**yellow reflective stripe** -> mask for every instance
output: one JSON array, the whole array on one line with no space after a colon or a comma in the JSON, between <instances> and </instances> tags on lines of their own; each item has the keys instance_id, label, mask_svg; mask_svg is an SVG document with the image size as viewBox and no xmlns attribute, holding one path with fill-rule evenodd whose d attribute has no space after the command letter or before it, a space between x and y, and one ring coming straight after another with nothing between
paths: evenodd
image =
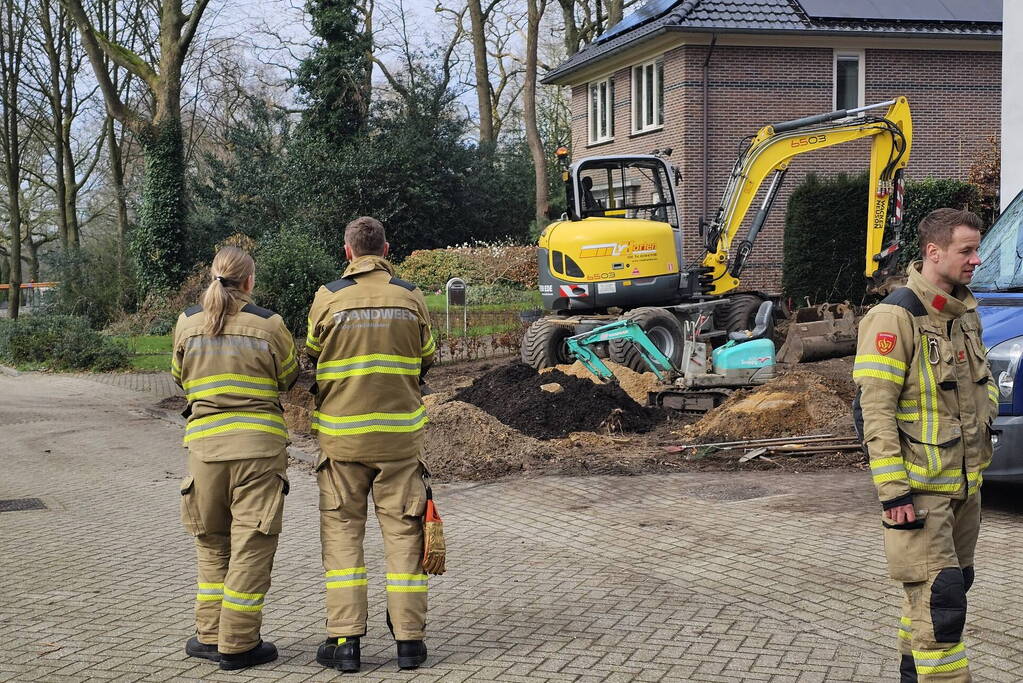
<instances>
[{"instance_id":1,"label":"yellow reflective stripe","mask_svg":"<svg viewBox=\"0 0 1023 683\"><path fill-rule=\"evenodd\" d=\"M276 386L272 389L260 389L235 385L225 385L192 392L186 392L186 398L190 401L196 400L210 396L228 393L248 396L274 398L279 394Z\"/></svg>"},{"instance_id":2,"label":"yellow reflective stripe","mask_svg":"<svg viewBox=\"0 0 1023 683\"><path fill-rule=\"evenodd\" d=\"M245 612L255 612L263 610L263 604L255 605L240 605L227 601L222 602L222 607L236 611Z\"/></svg>"},{"instance_id":3,"label":"yellow reflective stripe","mask_svg":"<svg viewBox=\"0 0 1023 683\"><path fill-rule=\"evenodd\" d=\"M912 652L918 674L928 674L955 671L968 668L968 661L964 643L960 643L955 646L946 650L922 651L913 650Z\"/></svg>"},{"instance_id":4,"label":"yellow reflective stripe","mask_svg":"<svg viewBox=\"0 0 1023 683\"><path fill-rule=\"evenodd\" d=\"M418 592L428 592L428 586L406 586L388 585L385 589L389 592L411 593Z\"/></svg>"},{"instance_id":5,"label":"yellow reflective stripe","mask_svg":"<svg viewBox=\"0 0 1023 683\"><path fill-rule=\"evenodd\" d=\"M375 432L396 433L405 433L417 431L423 427L428 421L424 405L410 413L390 413L378 412L340 417L327 415L314 410L311 429L329 435L351 435Z\"/></svg>"},{"instance_id":6,"label":"yellow reflective stripe","mask_svg":"<svg viewBox=\"0 0 1023 683\"><path fill-rule=\"evenodd\" d=\"M921 421L922 432L925 453L928 459L928 466L931 471L937 471L941 468L940 453L934 443L937 439L938 433L939 417L937 407L937 387L933 369L930 362L930 347L926 335L920 335L922 350L920 355L919 366Z\"/></svg>"},{"instance_id":7,"label":"yellow reflective stripe","mask_svg":"<svg viewBox=\"0 0 1023 683\"><path fill-rule=\"evenodd\" d=\"M416 580L421 581L429 579L429 576L425 574L397 573L387 573L385 577L389 580Z\"/></svg>"},{"instance_id":8,"label":"yellow reflective stripe","mask_svg":"<svg viewBox=\"0 0 1023 683\"><path fill-rule=\"evenodd\" d=\"M171 356L171 373L174 378L180 379L181 375L181 369L179 364L177 362L176 357L173 353Z\"/></svg>"},{"instance_id":9,"label":"yellow reflective stripe","mask_svg":"<svg viewBox=\"0 0 1023 683\"><path fill-rule=\"evenodd\" d=\"M325 577L342 576L346 576L354 574L364 573L368 570L364 565L363 567L358 567L336 570L330 570L325 573Z\"/></svg>"},{"instance_id":10,"label":"yellow reflective stripe","mask_svg":"<svg viewBox=\"0 0 1023 683\"><path fill-rule=\"evenodd\" d=\"M961 475L961 471L956 468L952 468L944 470L940 470L936 472L927 468L908 461L904 461L904 466L909 470L919 474L934 478L939 477L957 477Z\"/></svg>"},{"instance_id":11,"label":"yellow reflective stripe","mask_svg":"<svg viewBox=\"0 0 1023 683\"><path fill-rule=\"evenodd\" d=\"M897 370L901 370L903 374L908 370L907 364L901 361L887 356L876 354L858 354L854 360L854 364L865 363L876 363L888 366Z\"/></svg>"},{"instance_id":12,"label":"yellow reflective stripe","mask_svg":"<svg viewBox=\"0 0 1023 683\"><path fill-rule=\"evenodd\" d=\"M912 640L911 629L911 619L904 616L900 618L900 625L898 634L900 639L908 640Z\"/></svg>"},{"instance_id":13,"label":"yellow reflective stripe","mask_svg":"<svg viewBox=\"0 0 1023 683\"><path fill-rule=\"evenodd\" d=\"M251 600L263 599L265 597L265 593L244 593L235 591L225 587L224 590L225 595L236 598Z\"/></svg>"},{"instance_id":14,"label":"yellow reflective stripe","mask_svg":"<svg viewBox=\"0 0 1023 683\"><path fill-rule=\"evenodd\" d=\"M275 386L274 380L263 376L254 376L232 373L225 373L197 378L184 383L183 386L186 390L192 387L213 382L234 381L246 382L271 386Z\"/></svg>"},{"instance_id":15,"label":"yellow reflective stripe","mask_svg":"<svg viewBox=\"0 0 1023 683\"><path fill-rule=\"evenodd\" d=\"M353 579L334 581L327 581L325 585L327 589L361 586L368 585L368 580L364 578L362 579Z\"/></svg>"},{"instance_id":16,"label":"yellow reflective stripe","mask_svg":"<svg viewBox=\"0 0 1023 683\"><path fill-rule=\"evenodd\" d=\"M245 417L256 418L275 422L284 427L285 422L282 416L271 413L252 412L244 411L229 411L214 414L192 420L188 424L188 428L192 428L215 422L222 419L236 417Z\"/></svg>"},{"instance_id":17,"label":"yellow reflective stripe","mask_svg":"<svg viewBox=\"0 0 1023 683\"><path fill-rule=\"evenodd\" d=\"M385 374L408 375L418 376L421 373L419 369L388 367L369 367L342 371L326 372L317 372L317 380L330 379L341 379L353 376L360 376L372 374Z\"/></svg>"},{"instance_id":18,"label":"yellow reflective stripe","mask_svg":"<svg viewBox=\"0 0 1023 683\"><path fill-rule=\"evenodd\" d=\"M288 437L287 430L265 425L238 423L231 423L206 430L197 434L186 435L183 442L187 443L196 439L221 434L225 432L236 430L249 430L266 432L286 438Z\"/></svg>"},{"instance_id":19,"label":"yellow reflective stripe","mask_svg":"<svg viewBox=\"0 0 1023 683\"><path fill-rule=\"evenodd\" d=\"M422 356L424 357L430 355L436 351L436 343L431 332L428 342L424 346L422 350Z\"/></svg>"},{"instance_id":20,"label":"yellow reflective stripe","mask_svg":"<svg viewBox=\"0 0 1023 683\"><path fill-rule=\"evenodd\" d=\"M890 472L872 475L872 480L876 483L882 483L894 481L901 481L907 479L908 477L905 470L900 471Z\"/></svg>"},{"instance_id":21,"label":"yellow reflective stripe","mask_svg":"<svg viewBox=\"0 0 1023 683\"><path fill-rule=\"evenodd\" d=\"M324 368L343 367L352 364L375 361L389 361L416 364L420 364L420 358L416 357L391 354L376 353L350 357L342 359L321 362L317 364L317 369Z\"/></svg>"},{"instance_id":22,"label":"yellow reflective stripe","mask_svg":"<svg viewBox=\"0 0 1023 683\"><path fill-rule=\"evenodd\" d=\"M223 595L219 594L196 594L196 600L204 602L207 601L223 601Z\"/></svg>"},{"instance_id":23,"label":"yellow reflective stripe","mask_svg":"<svg viewBox=\"0 0 1023 683\"><path fill-rule=\"evenodd\" d=\"M870 369L853 370L853 377L856 378L867 377L871 378L888 380L901 386L904 382L904 377L896 374L880 370Z\"/></svg>"}]
</instances>

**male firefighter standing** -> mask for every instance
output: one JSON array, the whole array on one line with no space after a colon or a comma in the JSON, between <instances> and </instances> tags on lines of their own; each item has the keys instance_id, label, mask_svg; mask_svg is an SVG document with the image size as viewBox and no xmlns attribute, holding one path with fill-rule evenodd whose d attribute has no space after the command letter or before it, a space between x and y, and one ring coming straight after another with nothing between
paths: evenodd
<instances>
[{"instance_id":1,"label":"male firefighter standing","mask_svg":"<svg viewBox=\"0 0 1023 683\"><path fill-rule=\"evenodd\" d=\"M974 213L941 208L927 215L918 227L922 260L909 266L907 286L897 290L869 312L860 325L853 376L859 388L857 418L862 411L862 436L868 452L871 471L883 508L884 542L890 577L903 584L905 595L898 635L901 681L971 681L963 637L966 615L966 594L974 580L974 551L979 532L982 473L992 458L990 425L997 412L997 392L987 361L974 297L967 286L977 265L982 222Z\"/></svg>"},{"instance_id":2,"label":"male firefighter standing","mask_svg":"<svg viewBox=\"0 0 1023 683\"><path fill-rule=\"evenodd\" d=\"M352 221L345 229L345 254L350 263L342 278L318 289L309 315L307 352L316 362L316 405L311 427L318 432L322 453L317 469L323 559L327 597L327 639L318 649L317 662L349 673L360 669L360 637L366 633L368 576L363 551L368 495L371 489L386 554L387 622L397 642L398 663L402 669L413 669L425 662L427 650L423 641L427 607L427 575L421 566L424 550L423 518L427 495L424 469L419 459L425 415L419 381L433 360L435 348L425 301L417 287L394 277L382 223L367 216Z\"/></svg>"}]
</instances>

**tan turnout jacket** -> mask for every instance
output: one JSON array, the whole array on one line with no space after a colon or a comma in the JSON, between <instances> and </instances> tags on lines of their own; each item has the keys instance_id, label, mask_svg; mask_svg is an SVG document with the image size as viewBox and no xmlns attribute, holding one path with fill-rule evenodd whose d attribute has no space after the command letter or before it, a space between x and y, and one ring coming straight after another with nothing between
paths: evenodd
<instances>
[{"instance_id":1,"label":"tan turnout jacket","mask_svg":"<svg viewBox=\"0 0 1023 683\"><path fill-rule=\"evenodd\" d=\"M920 261L910 265L907 287L897 290L868 312L860 324L853 376L859 388L858 402L862 415L863 438L869 455L872 477L885 508L910 502L913 491L959 498L976 493L992 456L990 425L998 410L998 393L987 362L975 299L967 287L958 287L949 295L925 280L920 271Z\"/></svg>"},{"instance_id":2,"label":"tan turnout jacket","mask_svg":"<svg viewBox=\"0 0 1023 683\"><path fill-rule=\"evenodd\" d=\"M230 460L278 456L287 444L287 432L278 393L289 389L297 379L298 367L294 340L278 314L253 304L248 295L231 290L233 301L221 334L213 338L202 333L206 315L198 304L179 315L174 334L172 364L172 376L185 392L188 405L186 412L188 420L184 442L193 454L205 461Z\"/></svg>"},{"instance_id":3,"label":"tan turnout jacket","mask_svg":"<svg viewBox=\"0 0 1023 683\"><path fill-rule=\"evenodd\" d=\"M323 454L338 461L383 461L419 457L422 440L422 429L428 420L421 400L420 379L433 361L436 345L430 329L428 313L423 295L415 286L393 276L393 267L382 257L364 256L354 259L341 278L318 289L309 314L306 350L316 362L316 409L312 417L312 429L318 433Z\"/></svg>"}]
</instances>

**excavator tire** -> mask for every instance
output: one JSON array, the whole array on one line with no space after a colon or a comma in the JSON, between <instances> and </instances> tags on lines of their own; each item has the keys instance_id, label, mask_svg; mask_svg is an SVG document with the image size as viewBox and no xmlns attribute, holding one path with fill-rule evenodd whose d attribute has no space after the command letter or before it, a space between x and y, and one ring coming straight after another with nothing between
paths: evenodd
<instances>
[{"instance_id":1,"label":"excavator tire","mask_svg":"<svg viewBox=\"0 0 1023 683\"><path fill-rule=\"evenodd\" d=\"M665 309L656 307L641 307L629 311L622 317L636 323L648 336L657 348L663 352L675 367L680 367L684 356L684 335L682 325L674 315ZM613 340L609 342L609 360L639 372L646 372L650 371L634 344L626 340Z\"/></svg>"},{"instance_id":2,"label":"excavator tire","mask_svg":"<svg viewBox=\"0 0 1023 683\"><path fill-rule=\"evenodd\" d=\"M556 324L548 318L541 318L530 325L527 329L522 340L520 353L522 362L538 370L560 364L569 364L573 362L564 340L573 334L572 328Z\"/></svg>"},{"instance_id":3,"label":"excavator tire","mask_svg":"<svg viewBox=\"0 0 1023 683\"><path fill-rule=\"evenodd\" d=\"M734 296L728 297L729 305L724 315L721 325L727 332L743 331L752 330L755 326L756 313L764 300L754 294L739 294Z\"/></svg>"}]
</instances>

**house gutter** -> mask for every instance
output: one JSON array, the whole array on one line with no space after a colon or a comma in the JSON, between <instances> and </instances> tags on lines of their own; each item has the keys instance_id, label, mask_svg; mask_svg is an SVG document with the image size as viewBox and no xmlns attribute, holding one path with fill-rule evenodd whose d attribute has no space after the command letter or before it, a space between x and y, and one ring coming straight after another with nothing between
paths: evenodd
<instances>
[{"instance_id":1,"label":"house gutter","mask_svg":"<svg viewBox=\"0 0 1023 683\"><path fill-rule=\"evenodd\" d=\"M707 216L708 206L709 159L708 142L709 116L709 64L717 39L717 34L712 34L710 45L702 69L702 106L703 110L702 121L702 153L703 157L702 170L702 204L701 221Z\"/></svg>"},{"instance_id":2,"label":"house gutter","mask_svg":"<svg viewBox=\"0 0 1023 683\"><path fill-rule=\"evenodd\" d=\"M670 33L708 33L715 37L717 34L766 35L826 36L831 37L841 36L883 38L937 38L953 40L981 40L1000 41L1004 38L1001 33L996 34L984 33L908 32L886 32L851 30L841 31L819 29L773 29L769 30L715 27L696 27L672 25L660 27L653 31L643 34L603 52L592 60L584 60L563 71L555 70L543 77L540 82L546 85L556 84L565 85L567 83L555 83L576 72L589 67L598 62L632 49L637 41L644 41Z\"/></svg>"}]
</instances>

